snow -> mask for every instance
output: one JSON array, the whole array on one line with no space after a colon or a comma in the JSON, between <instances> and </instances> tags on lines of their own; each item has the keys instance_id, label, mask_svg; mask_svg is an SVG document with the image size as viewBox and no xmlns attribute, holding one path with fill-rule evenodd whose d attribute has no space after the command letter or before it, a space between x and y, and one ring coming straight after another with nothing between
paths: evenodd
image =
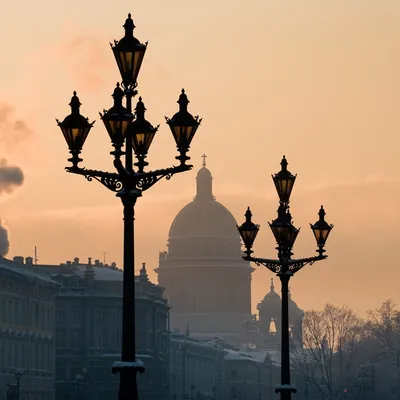
<instances>
[{"instance_id":1,"label":"snow","mask_svg":"<svg viewBox=\"0 0 400 400\"><path fill-rule=\"evenodd\" d=\"M123 279L123 271L118 269L112 269L108 267L100 267L92 266L95 273L95 279L100 281L122 281ZM86 265L80 264L77 267L77 275L78 275L82 277L84 276L84 272L86 268Z\"/></svg>"},{"instance_id":2,"label":"snow","mask_svg":"<svg viewBox=\"0 0 400 400\"><path fill-rule=\"evenodd\" d=\"M136 369L140 372L144 372L145 367L143 362L139 360L135 360L137 361L118 361L113 363L112 370L115 373L122 369L129 369L131 368Z\"/></svg>"},{"instance_id":3,"label":"snow","mask_svg":"<svg viewBox=\"0 0 400 400\"><path fill-rule=\"evenodd\" d=\"M225 359L228 360L245 360L252 361L258 363L264 363L268 354L268 351L257 351L251 352L241 351L237 351L229 349L224 349L225 353Z\"/></svg>"},{"instance_id":4,"label":"snow","mask_svg":"<svg viewBox=\"0 0 400 400\"><path fill-rule=\"evenodd\" d=\"M59 286L59 284L46 275L34 272L27 268L21 267L17 264L15 264L7 265L0 260L0 268L17 274L25 276L28 278L30 277L33 278L51 283L55 286Z\"/></svg>"},{"instance_id":5,"label":"snow","mask_svg":"<svg viewBox=\"0 0 400 400\"><path fill-rule=\"evenodd\" d=\"M297 390L295 385L293 384L286 384L284 385L280 385L275 387L275 392L277 393L283 391L289 391L296 392Z\"/></svg>"}]
</instances>

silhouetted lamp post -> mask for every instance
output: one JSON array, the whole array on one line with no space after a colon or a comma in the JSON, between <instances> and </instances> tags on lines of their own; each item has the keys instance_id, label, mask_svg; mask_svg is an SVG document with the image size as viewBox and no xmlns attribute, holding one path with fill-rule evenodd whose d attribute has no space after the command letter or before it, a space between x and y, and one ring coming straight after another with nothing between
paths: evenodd
<instances>
[{"instance_id":1,"label":"silhouetted lamp post","mask_svg":"<svg viewBox=\"0 0 400 400\"><path fill-rule=\"evenodd\" d=\"M319 220L314 224L310 224L312 230L316 239L318 248L317 251L318 255L313 257L297 259L292 259L292 249L300 229L293 227L292 219L289 209L289 200L296 177L287 170L288 163L284 155L281 164L281 171L274 175L273 179L279 198L278 217L273 221L269 225L277 243L278 259L267 259L252 257L252 247L260 227L252 222L252 214L249 206L245 214L246 220L238 229L246 249L244 259L264 266L279 276L282 286L282 315L281 360L281 385L274 390L281 395L281 400L290 400L292 393L296 392L295 386L291 384L290 377L289 321L288 295L289 289L289 280L294 274L306 265L327 258L324 248L326 241L333 226L328 224L325 220L325 212L322 206L319 211Z\"/></svg>"},{"instance_id":2,"label":"silhouetted lamp post","mask_svg":"<svg viewBox=\"0 0 400 400\"><path fill-rule=\"evenodd\" d=\"M80 114L80 102L75 91L70 103L71 113L61 122L57 120L70 150L72 166L66 167L68 172L84 176L89 181L96 180L115 193L122 201L124 213L123 304L122 361L114 363L112 371L120 374L119 400L134 400L138 399L137 386L137 372L144 372L144 365L136 359L135 344L134 227L134 207L137 199L142 196L142 192L148 189L164 177L169 180L174 174L190 170L192 166L185 163L190 159L187 155L191 142L201 121L198 116L194 117L187 110L189 101L183 89L178 101L179 110L171 119L166 118L175 140L179 154L176 158L180 162L178 166L152 171L143 171L148 164L145 160L154 137L158 129L145 119L145 107L141 96L132 115L132 98L136 95L137 79L148 44L142 44L133 36L134 24L129 14L124 26L125 36L111 45L122 79L122 85L117 84L112 96L114 103L112 107L100 114L114 149L111 153L116 172L107 172L83 168L78 165L82 160L79 156L93 124L85 117ZM137 160L133 165L133 154ZM125 97L125 106L122 104ZM122 157L125 161L123 166Z\"/></svg>"}]
</instances>

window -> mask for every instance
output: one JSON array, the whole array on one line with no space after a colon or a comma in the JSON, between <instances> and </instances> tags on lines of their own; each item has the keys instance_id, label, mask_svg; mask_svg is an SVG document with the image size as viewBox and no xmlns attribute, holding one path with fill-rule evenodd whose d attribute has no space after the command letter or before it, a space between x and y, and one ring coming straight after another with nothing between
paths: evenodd
<instances>
[{"instance_id":1,"label":"window","mask_svg":"<svg viewBox=\"0 0 400 400\"><path fill-rule=\"evenodd\" d=\"M97 309L96 310L96 319L98 323L102 322L103 320L103 309L99 308Z\"/></svg>"},{"instance_id":2,"label":"window","mask_svg":"<svg viewBox=\"0 0 400 400\"><path fill-rule=\"evenodd\" d=\"M35 316L35 320L34 325L35 327L39 327L40 326L39 321L40 316L39 315L39 308L38 304L34 304Z\"/></svg>"},{"instance_id":3,"label":"window","mask_svg":"<svg viewBox=\"0 0 400 400\"><path fill-rule=\"evenodd\" d=\"M13 312L12 314L13 303L10 299L8 302L7 319L8 322L12 322L12 318Z\"/></svg>"},{"instance_id":4,"label":"window","mask_svg":"<svg viewBox=\"0 0 400 400\"><path fill-rule=\"evenodd\" d=\"M74 307L73 310L73 321L80 321L80 308L78 307Z\"/></svg>"},{"instance_id":5,"label":"window","mask_svg":"<svg viewBox=\"0 0 400 400\"><path fill-rule=\"evenodd\" d=\"M229 396L233 399L236 399L238 396L238 392L236 387L232 387L231 390L231 396Z\"/></svg>"},{"instance_id":6,"label":"window","mask_svg":"<svg viewBox=\"0 0 400 400\"><path fill-rule=\"evenodd\" d=\"M41 310L41 329L46 329L46 311L44 307Z\"/></svg>"},{"instance_id":7,"label":"window","mask_svg":"<svg viewBox=\"0 0 400 400\"><path fill-rule=\"evenodd\" d=\"M15 320L16 324L20 324L21 319L20 310L20 303L17 301L15 304Z\"/></svg>"},{"instance_id":8,"label":"window","mask_svg":"<svg viewBox=\"0 0 400 400\"><path fill-rule=\"evenodd\" d=\"M231 371L231 377L237 377L237 370L233 369Z\"/></svg>"},{"instance_id":9,"label":"window","mask_svg":"<svg viewBox=\"0 0 400 400\"><path fill-rule=\"evenodd\" d=\"M2 320L5 322L7 319L6 306L6 302L3 298L2 301Z\"/></svg>"},{"instance_id":10,"label":"window","mask_svg":"<svg viewBox=\"0 0 400 400\"><path fill-rule=\"evenodd\" d=\"M61 308L56 310L56 321L63 321L64 319L64 309Z\"/></svg>"},{"instance_id":11,"label":"window","mask_svg":"<svg viewBox=\"0 0 400 400\"><path fill-rule=\"evenodd\" d=\"M48 309L47 312L47 329L52 329L53 324L52 323L52 314L51 309Z\"/></svg>"}]
</instances>

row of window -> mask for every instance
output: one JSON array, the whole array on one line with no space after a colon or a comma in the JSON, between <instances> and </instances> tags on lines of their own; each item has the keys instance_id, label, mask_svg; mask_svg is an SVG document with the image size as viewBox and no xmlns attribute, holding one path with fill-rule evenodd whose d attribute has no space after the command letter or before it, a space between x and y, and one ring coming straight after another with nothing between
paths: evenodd
<instances>
[{"instance_id":1,"label":"row of window","mask_svg":"<svg viewBox=\"0 0 400 400\"><path fill-rule=\"evenodd\" d=\"M110 322L110 319L119 325L121 322L121 307L116 308L94 308L94 318L96 323L101 323L106 321ZM58 307L56 310L56 321L69 321L77 322L81 321L82 317L81 307L77 306L76 306L66 308L62 307Z\"/></svg>"},{"instance_id":2,"label":"row of window","mask_svg":"<svg viewBox=\"0 0 400 400\"><path fill-rule=\"evenodd\" d=\"M187 355L185 362L186 364L187 377L189 381L194 383L195 386L202 387L212 386L215 380L216 371L214 359L210 360L209 358L199 357L200 356Z\"/></svg>"},{"instance_id":3,"label":"row of window","mask_svg":"<svg viewBox=\"0 0 400 400\"><path fill-rule=\"evenodd\" d=\"M0 338L0 366L25 369L32 369L46 371L53 371L54 367L54 348L52 345L48 344L29 343L29 340L22 341Z\"/></svg>"},{"instance_id":4,"label":"row of window","mask_svg":"<svg viewBox=\"0 0 400 400\"><path fill-rule=\"evenodd\" d=\"M17 300L9 298L0 298L0 320L6 323L45 330L51 330L54 326L54 316L52 307L47 304L43 304L36 302L32 302L29 304L28 300Z\"/></svg>"}]
</instances>

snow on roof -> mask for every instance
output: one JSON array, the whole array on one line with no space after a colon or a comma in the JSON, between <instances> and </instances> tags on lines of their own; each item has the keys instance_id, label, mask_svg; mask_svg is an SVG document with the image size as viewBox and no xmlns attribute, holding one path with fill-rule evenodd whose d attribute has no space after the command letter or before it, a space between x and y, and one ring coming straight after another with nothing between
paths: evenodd
<instances>
[{"instance_id":1,"label":"snow on roof","mask_svg":"<svg viewBox=\"0 0 400 400\"><path fill-rule=\"evenodd\" d=\"M99 267L93 266L93 268L95 275L95 279L101 281L121 281L122 283L123 277L123 271L118 269L114 269L107 267ZM84 272L87 266L83 264L80 264L76 265L76 274L81 277L84 277Z\"/></svg>"},{"instance_id":2,"label":"snow on roof","mask_svg":"<svg viewBox=\"0 0 400 400\"><path fill-rule=\"evenodd\" d=\"M24 276L28 278L35 278L39 280L48 282L58 286L58 283L53 280L49 277L43 274L33 272L32 270L23 267L21 268L20 266L19 268L17 264L6 264L0 260L0 269L6 270L22 276Z\"/></svg>"},{"instance_id":3,"label":"snow on roof","mask_svg":"<svg viewBox=\"0 0 400 400\"><path fill-rule=\"evenodd\" d=\"M265 350L255 351L238 351L229 349L225 349L226 354L225 355L225 359L228 360L233 360L252 361L258 363L264 363L269 353Z\"/></svg>"}]
</instances>

